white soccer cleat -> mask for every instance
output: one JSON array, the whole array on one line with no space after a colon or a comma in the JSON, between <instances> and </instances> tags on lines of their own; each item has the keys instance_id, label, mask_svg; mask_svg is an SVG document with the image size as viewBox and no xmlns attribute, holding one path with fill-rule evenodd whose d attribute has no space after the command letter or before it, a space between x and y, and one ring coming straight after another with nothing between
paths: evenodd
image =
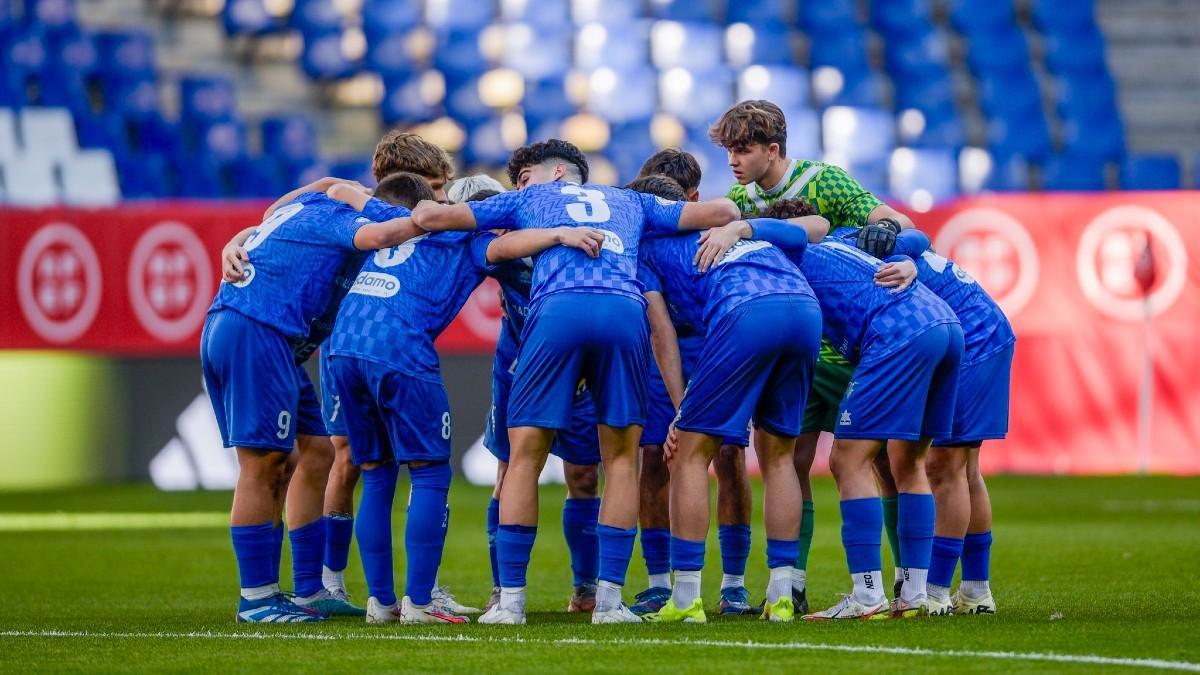
<instances>
[{"instance_id":1,"label":"white soccer cleat","mask_svg":"<svg viewBox=\"0 0 1200 675\"><path fill-rule=\"evenodd\" d=\"M442 612L433 602L423 607L415 605L408 596L404 596L401 602L399 614L401 623L410 624L461 624L468 623L469 619L465 616Z\"/></svg>"},{"instance_id":2,"label":"white soccer cleat","mask_svg":"<svg viewBox=\"0 0 1200 675\"><path fill-rule=\"evenodd\" d=\"M635 614L623 603L619 603L616 607L602 611L597 609L592 612L592 624L598 625L603 624L634 623L639 623L644 622L642 618Z\"/></svg>"},{"instance_id":3,"label":"white soccer cleat","mask_svg":"<svg viewBox=\"0 0 1200 675\"><path fill-rule=\"evenodd\" d=\"M524 611L516 611L506 608L499 604L497 604L477 619L477 623L491 625L526 625L526 616Z\"/></svg>"},{"instance_id":4,"label":"white soccer cleat","mask_svg":"<svg viewBox=\"0 0 1200 675\"><path fill-rule=\"evenodd\" d=\"M928 601L926 596L920 596L916 599L907 601L902 599L897 599L891 607L891 618L895 619L912 618L920 617L926 615L928 610Z\"/></svg>"},{"instance_id":5,"label":"white soccer cleat","mask_svg":"<svg viewBox=\"0 0 1200 675\"><path fill-rule=\"evenodd\" d=\"M866 606L855 600L852 595L843 595L843 599L827 610L806 615L802 618L807 621L854 620L879 620L888 618L889 603L886 598L882 598L878 604Z\"/></svg>"},{"instance_id":6,"label":"white soccer cleat","mask_svg":"<svg viewBox=\"0 0 1200 675\"><path fill-rule=\"evenodd\" d=\"M952 616L955 612L954 602L948 597L944 600L939 600L930 595L926 602L928 616Z\"/></svg>"},{"instance_id":7,"label":"white soccer cleat","mask_svg":"<svg viewBox=\"0 0 1200 675\"><path fill-rule=\"evenodd\" d=\"M431 594L433 606L440 612L445 614L460 615L469 615L480 614L483 610L477 608L466 606L458 602L446 587L437 584L432 590Z\"/></svg>"},{"instance_id":8,"label":"white soccer cleat","mask_svg":"<svg viewBox=\"0 0 1200 675\"><path fill-rule=\"evenodd\" d=\"M384 605L374 597L369 597L367 605L365 618L366 624L378 625L397 622L402 620L399 603L388 605Z\"/></svg>"},{"instance_id":9,"label":"white soccer cleat","mask_svg":"<svg viewBox=\"0 0 1200 675\"><path fill-rule=\"evenodd\" d=\"M953 597L954 614L982 615L992 615L996 613L996 605L992 595L989 591L983 598L971 598L965 595L960 589Z\"/></svg>"}]
</instances>

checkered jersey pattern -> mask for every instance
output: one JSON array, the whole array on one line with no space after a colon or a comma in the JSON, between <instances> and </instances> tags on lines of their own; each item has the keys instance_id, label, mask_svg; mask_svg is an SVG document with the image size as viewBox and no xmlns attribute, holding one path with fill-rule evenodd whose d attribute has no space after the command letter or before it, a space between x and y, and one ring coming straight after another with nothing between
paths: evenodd
<instances>
[{"instance_id":1,"label":"checkered jersey pattern","mask_svg":"<svg viewBox=\"0 0 1200 675\"><path fill-rule=\"evenodd\" d=\"M919 284L914 284L902 292L893 294L890 289L877 286L872 277L882 262L833 238L819 244L809 245L797 262L816 295L822 309L824 337L840 356L852 363L858 362L863 349L870 345L877 347L882 353L907 343L936 323L957 323L952 311L932 293Z\"/></svg>"},{"instance_id":2,"label":"checkered jersey pattern","mask_svg":"<svg viewBox=\"0 0 1200 675\"><path fill-rule=\"evenodd\" d=\"M610 186L576 184L559 181L530 187L469 203L479 229L545 229L557 227L592 227L606 232L606 241L599 258L591 258L579 249L560 246L552 247L538 256L535 262L531 296L535 303L548 294L561 291L612 292L626 295L643 302L642 290L636 279L636 271L639 245L643 232L671 232L676 230L684 202L670 201Z\"/></svg>"},{"instance_id":3,"label":"checkered jersey pattern","mask_svg":"<svg viewBox=\"0 0 1200 675\"><path fill-rule=\"evenodd\" d=\"M330 342L330 353L335 356L352 356L376 362L413 376L440 382L439 363L433 342L442 333L489 271L486 261L487 246L495 235L490 233L440 232L417 237L399 246L378 251L367 260L354 286L342 305Z\"/></svg>"},{"instance_id":4,"label":"checkered jersey pattern","mask_svg":"<svg viewBox=\"0 0 1200 675\"><path fill-rule=\"evenodd\" d=\"M209 312L231 309L279 331L290 339L308 336L312 322L324 312L334 293L338 272L348 258L359 253L353 244L356 231L370 221L356 210L321 193L306 193L279 208L257 228L244 245L249 258L248 279L234 284L222 282Z\"/></svg>"},{"instance_id":5,"label":"checkered jersey pattern","mask_svg":"<svg viewBox=\"0 0 1200 675\"><path fill-rule=\"evenodd\" d=\"M780 249L765 241L742 240L733 247L705 274L698 273L693 264L699 245L700 233L681 233L673 235L646 238L643 242L642 262L661 280L665 296L694 315L695 308L702 307L703 325L707 328L722 316L748 300L774 294L802 294L815 297L804 277L788 259Z\"/></svg>"},{"instance_id":6,"label":"checkered jersey pattern","mask_svg":"<svg viewBox=\"0 0 1200 675\"><path fill-rule=\"evenodd\" d=\"M802 198L815 206L821 215L830 221L831 229L847 226L860 227L865 225L868 216L882 202L840 167L809 160L794 160L785 178L781 183L770 190L766 190L754 183L747 185L735 184L726 195L748 216L760 215L765 208L776 201L788 198ZM801 184L807 174L808 178Z\"/></svg>"},{"instance_id":7,"label":"checkered jersey pattern","mask_svg":"<svg viewBox=\"0 0 1200 675\"><path fill-rule=\"evenodd\" d=\"M532 261L525 259L506 261L495 266L490 275L501 285L502 305L508 319L502 322L502 330L508 332L514 343L519 344L522 331L529 314L533 272Z\"/></svg>"}]
</instances>

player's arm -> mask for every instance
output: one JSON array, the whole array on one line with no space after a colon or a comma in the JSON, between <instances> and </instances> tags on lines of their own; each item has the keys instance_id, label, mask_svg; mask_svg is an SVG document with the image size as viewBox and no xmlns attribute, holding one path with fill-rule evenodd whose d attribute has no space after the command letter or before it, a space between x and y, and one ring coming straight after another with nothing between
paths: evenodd
<instances>
[{"instance_id":1,"label":"player's arm","mask_svg":"<svg viewBox=\"0 0 1200 675\"><path fill-rule=\"evenodd\" d=\"M355 181L330 177L324 177L295 189L276 200L264 213L264 219L268 218L279 207L293 200L302 194L310 192L326 192L335 184L347 184L368 193L366 187Z\"/></svg>"},{"instance_id":2,"label":"player's arm","mask_svg":"<svg viewBox=\"0 0 1200 675\"><path fill-rule=\"evenodd\" d=\"M371 197L369 193L364 190L359 189L350 184L341 183L330 186L326 191L327 196L334 200L345 203L358 211L363 211Z\"/></svg>"},{"instance_id":3,"label":"player's arm","mask_svg":"<svg viewBox=\"0 0 1200 675\"><path fill-rule=\"evenodd\" d=\"M708 230L701 234L700 243L694 262L699 272L705 272L717 261L721 260L728 251L741 239L753 239L767 241L790 253L802 253L808 243L820 241L825 235L825 226L819 223L798 224L785 220L756 218L749 221L744 220L736 221L724 226Z\"/></svg>"},{"instance_id":4,"label":"player's arm","mask_svg":"<svg viewBox=\"0 0 1200 675\"><path fill-rule=\"evenodd\" d=\"M415 237L425 234L425 231L414 224L411 217L404 217L376 223L370 222L358 228L353 237L353 247L359 250L364 251L388 248L399 245Z\"/></svg>"},{"instance_id":5,"label":"player's arm","mask_svg":"<svg viewBox=\"0 0 1200 675\"><path fill-rule=\"evenodd\" d=\"M454 230L461 231L470 231L478 229L475 215L468 203L448 205L428 200L423 200L413 209L412 218L414 223L423 230L430 232Z\"/></svg>"},{"instance_id":6,"label":"player's arm","mask_svg":"<svg viewBox=\"0 0 1200 675\"><path fill-rule=\"evenodd\" d=\"M886 260L884 265L877 270L874 276L877 286L893 288L893 293L898 293L908 288L916 280L918 272L914 261L907 256L893 255Z\"/></svg>"},{"instance_id":7,"label":"player's arm","mask_svg":"<svg viewBox=\"0 0 1200 675\"><path fill-rule=\"evenodd\" d=\"M930 248L931 242L928 235L916 229L907 229L897 235L895 245L893 249L893 255L897 255L906 256L910 258L916 258Z\"/></svg>"},{"instance_id":8,"label":"player's arm","mask_svg":"<svg viewBox=\"0 0 1200 675\"><path fill-rule=\"evenodd\" d=\"M544 229L520 230L509 232L492 240L487 248L487 264L493 265L508 261L537 255L553 246L560 245L580 249L593 258L599 257L601 248L604 242L604 233L598 229L586 227L557 227Z\"/></svg>"},{"instance_id":9,"label":"player's arm","mask_svg":"<svg viewBox=\"0 0 1200 675\"><path fill-rule=\"evenodd\" d=\"M222 251L222 279L228 282L234 283L244 280L245 274L243 263L249 262L249 257L244 245L256 229L255 225L238 232L225 246Z\"/></svg>"},{"instance_id":10,"label":"player's arm","mask_svg":"<svg viewBox=\"0 0 1200 675\"><path fill-rule=\"evenodd\" d=\"M900 230L904 230L915 229L915 225L909 217L886 204L881 203L872 210L867 219L867 224L874 224L889 220L894 222Z\"/></svg>"},{"instance_id":11,"label":"player's arm","mask_svg":"<svg viewBox=\"0 0 1200 675\"><path fill-rule=\"evenodd\" d=\"M662 294L656 291L647 291L645 295L647 302L647 313L651 331L651 343L656 363L674 407L678 410L683 398L685 386L677 333L671 320L665 300Z\"/></svg>"},{"instance_id":12,"label":"player's arm","mask_svg":"<svg viewBox=\"0 0 1200 675\"><path fill-rule=\"evenodd\" d=\"M688 202L684 204L677 225L677 230L702 230L722 226L737 220L741 217L741 212L735 203L727 198L723 197L699 202Z\"/></svg>"},{"instance_id":13,"label":"player's arm","mask_svg":"<svg viewBox=\"0 0 1200 675\"><path fill-rule=\"evenodd\" d=\"M820 233L820 237L826 236L832 229L830 221L823 216L814 214L812 215L795 217L787 219L787 222L802 227L807 231L811 233ZM810 241L815 243L821 239L812 239L810 236Z\"/></svg>"}]
</instances>

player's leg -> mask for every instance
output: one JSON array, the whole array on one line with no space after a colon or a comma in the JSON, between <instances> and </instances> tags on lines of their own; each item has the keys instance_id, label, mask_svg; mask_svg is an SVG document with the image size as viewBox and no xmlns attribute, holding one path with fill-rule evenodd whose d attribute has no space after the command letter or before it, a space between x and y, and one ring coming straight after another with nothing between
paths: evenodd
<instances>
[{"instance_id":1,"label":"player's leg","mask_svg":"<svg viewBox=\"0 0 1200 675\"><path fill-rule=\"evenodd\" d=\"M273 583L279 584L283 544L286 532L286 525L284 521L284 512L288 487L299 457L298 453L293 451L288 453L283 469L274 487L274 525L272 534L273 538L273 561L272 565Z\"/></svg>"},{"instance_id":2,"label":"player's leg","mask_svg":"<svg viewBox=\"0 0 1200 675\"><path fill-rule=\"evenodd\" d=\"M323 349L320 357L321 413L333 447L334 457L327 484L324 502L325 546L322 573L323 585L332 597L345 603L344 612L362 617L363 611L349 603L344 578L353 537L353 499L359 476L359 470L353 463L340 399L328 370L329 358L328 349Z\"/></svg>"},{"instance_id":3,"label":"player's leg","mask_svg":"<svg viewBox=\"0 0 1200 675\"><path fill-rule=\"evenodd\" d=\"M406 592L401 609L401 621L408 623L467 623L467 617L449 612L433 603L433 593L443 553L448 524L447 498L452 476L452 471L448 460L409 463L411 490L406 519L405 544L407 574Z\"/></svg>"},{"instance_id":4,"label":"player's leg","mask_svg":"<svg viewBox=\"0 0 1200 675\"><path fill-rule=\"evenodd\" d=\"M970 493L966 470L970 448L961 446L931 448L926 461L926 470L935 500L935 526L927 589L929 612L933 615L949 615L952 610L950 587L962 550L970 519L971 509Z\"/></svg>"},{"instance_id":5,"label":"player's leg","mask_svg":"<svg viewBox=\"0 0 1200 675\"><path fill-rule=\"evenodd\" d=\"M821 432L817 430L803 432L797 439L794 450L793 459L802 494L802 508L797 561L792 573L792 589L793 603L797 612L803 615L810 611L807 596L807 574L808 560L815 531L815 505L812 488L811 473ZM806 425L809 418L809 411L813 409L813 402L810 397L805 413ZM836 407L830 413L836 415Z\"/></svg>"},{"instance_id":6,"label":"player's leg","mask_svg":"<svg viewBox=\"0 0 1200 675\"><path fill-rule=\"evenodd\" d=\"M669 493L670 473L663 458L663 445L642 445L639 481L640 505L639 520L641 544L648 575L648 588L637 595L635 604L630 608L635 614L644 615L658 611L670 596L671 585Z\"/></svg>"},{"instance_id":7,"label":"player's leg","mask_svg":"<svg viewBox=\"0 0 1200 675\"><path fill-rule=\"evenodd\" d=\"M568 612L589 612L594 609L599 563L599 542L597 530L600 509L598 464L576 464L564 459L564 473L567 495L563 508L562 524L564 537L568 548L573 576L573 593L568 605ZM556 443L563 446L567 434L560 433Z\"/></svg>"},{"instance_id":8,"label":"player's leg","mask_svg":"<svg viewBox=\"0 0 1200 675\"><path fill-rule=\"evenodd\" d=\"M790 620L795 611L792 595L792 576L799 550L799 533L803 499L798 478L795 473L793 459L796 436L781 436L760 428L755 431L755 448L763 478L764 502L763 508L764 526L767 539L767 557L770 574L764 605L764 617L776 620Z\"/></svg>"},{"instance_id":9,"label":"player's leg","mask_svg":"<svg viewBox=\"0 0 1200 675\"><path fill-rule=\"evenodd\" d=\"M486 520L486 530L493 585L488 601L484 605L483 612L487 612L500 601L500 581L496 539L499 526L500 493L508 467L509 443L507 422L508 414L508 402L512 381L511 367L515 366L517 356L515 344L502 336L493 362L492 377L492 401L485 424L483 444L497 460L497 473L491 498L488 505Z\"/></svg>"},{"instance_id":10,"label":"player's leg","mask_svg":"<svg viewBox=\"0 0 1200 675\"><path fill-rule=\"evenodd\" d=\"M969 522L962 553L962 578L959 590L954 599L956 613L975 614L995 614L996 608L990 587L990 554L992 542L992 510L988 490L979 467L979 446L969 450L966 470L971 507Z\"/></svg>"},{"instance_id":11,"label":"player's leg","mask_svg":"<svg viewBox=\"0 0 1200 675\"><path fill-rule=\"evenodd\" d=\"M639 505L638 460L642 427L638 424L618 427L601 423L599 427L600 448L605 475L603 494L597 527L599 554L597 591L592 623L620 623L637 621L637 617L622 603L622 592L636 537ZM606 415L601 414L599 419L606 419Z\"/></svg>"},{"instance_id":12,"label":"player's leg","mask_svg":"<svg viewBox=\"0 0 1200 675\"><path fill-rule=\"evenodd\" d=\"M875 457L874 467L879 485L883 509L885 534L891 550L894 567L893 588L893 599L898 599L901 594L901 588L903 584L903 575L899 536L897 531L898 517L897 503L898 499L898 492L895 480L891 472L889 456L886 449Z\"/></svg>"},{"instance_id":13,"label":"player's leg","mask_svg":"<svg viewBox=\"0 0 1200 675\"><path fill-rule=\"evenodd\" d=\"M752 495L745 464L745 447L726 443L719 448L713 464L717 480L717 508L718 538L722 562L721 602L718 610L723 614L757 614L759 610L749 604L749 593L745 584L745 571L750 552L751 538L750 520Z\"/></svg>"},{"instance_id":14,"label":"player's leg","mask_svg":"<svg viewBox=\"0 0 1200 675\"><path fill-rule=\"evenodd\" d=\"M489 502L487 513L486 529L493 584L491 593L483 611L487 612L499 602L500 596L500 582L496 540L499 526L499 497L508 465L508 461L498 461L496 478L492 496Z\"/></svg>"},{"instance_id":15,"label":"player's leg","mask_svg":"<svg viewBox=\"0 0 1200 675\"><path fill-rule=\"evenodd\" d=\"M671 600L654 617L664 620L704 621L701 591L701 572L704 565L706 540L710 516L710 498L708 468L720 445L720 436L690 431L678 430L677 435L677 449L670 466L671 562L674 579Z\"/></svg>"},{"instance_id":16,"label":"player's leg","mask_svg":"<svg viewBox=\"0 0 1200 675\"><path fill-rule=\"evenodd\" d=\"M326 528L324 518L324 503L328 478L333 463L334 451L325 427L316 393L306 371L297 366L297 377L300 382L300 397L296 417L298 458L295 470L288 484L287 502L285 506L292 557L296 602L327 614L334 612L342 613L351 611L326 593L322 576L325 548Z\"/></svg>"}]
</instances>

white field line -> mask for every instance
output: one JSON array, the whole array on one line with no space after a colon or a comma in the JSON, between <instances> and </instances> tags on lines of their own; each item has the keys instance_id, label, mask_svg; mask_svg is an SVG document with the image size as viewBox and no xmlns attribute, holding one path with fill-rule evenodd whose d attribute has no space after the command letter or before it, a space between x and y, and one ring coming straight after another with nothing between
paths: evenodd
<instances>
[{"instance_id":1,"label":"white field line","mask_svg":"<svg viewBox=\"0 0 1200 675\"><path fill-rule=\"evenodd\" d=\"M387 633L327 634L253 632L104 632L49 630L0 630L0 638L165 639L236 640L292 640L325 642L338 641L384 641L507 644L539 644L551 646L679 646L758 650L800 651L877 654L918 657L989 659L1004 661L1046 662L1102 666L1119 666L1191 672L1200 672L1200 663L1147 658L1129 658L1082 654L1064 654L1049 652L983 651L860 645L851 645L798 642L759 642L747 641L643 639L615 639L607 640L576 638L551 639L523 638L518 635L507 637L489 637L465 634L444 635Z\"/></svg>"},{"instance_id":2,"label":"white field line","mask_svg":"<svg viewBox=\"0 0 1200 675\"><path fill-rule=\"evenodd\" d=\"M229 526L229 512L88 512L0 513L0 532L64 531L109 530L204 529Z\"/></svg>"}]
</instances>

